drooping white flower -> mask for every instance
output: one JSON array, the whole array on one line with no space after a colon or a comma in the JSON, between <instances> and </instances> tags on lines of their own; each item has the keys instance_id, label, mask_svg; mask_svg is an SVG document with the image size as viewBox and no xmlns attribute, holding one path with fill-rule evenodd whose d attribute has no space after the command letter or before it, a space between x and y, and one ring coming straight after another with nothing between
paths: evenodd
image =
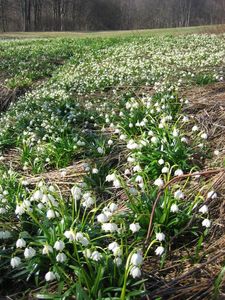
<instances>
[{"instance_id":1,"label":"drooping white flower","mask_svg":"<svg viewBox=\"0 0 225 300\"><path fill-rule=\"evenodd\" d=\"M154 144L156 144L158 142L158 138L154 136L151 138L151 142Z\"/></svg>"},{"instance_id":2,"label":"drooping white flower","mask_svg":"<svg viewBox=\"0 0 225 300\"><path fill-rule=\"evenodd\" d=\"M66 261L67 260L67 256L63 253L58 253L56 257L56 261L62 263Z\"/></svg>"},{"instance_id":3,"label":"drooping white flower","mask_svg":"<svg viewBox=\"0 0 225 300\"><path fill-rule=\"evenodd\" d=\"M211 226L211 221L208 219L204 219L202 222L202 226L208 228Z\"/></svg>"},{"instance_id":4,"label":"drooping white flower","mask_svg":"<svg viewBox=\"0 0 225 300\"><path fill-rule=\"evenodd\" d=\"M214 150L214 155L218 156L220 154L219 150Z\"/></svg>"},{"instance_id":5,"label":"drooping white flower","mask_svg":"<svg viewBox=\"0 0 225 300\"><path fill-rule=\"evenodd\" d=\"M82 206L86 208L90 208L95 202L94 198L90 197L89 197L84 201L82 202Z\"/></svg>"},{"instance_id":6,"label":"drooping white flower","mask_svg":"<svg viewBox=\"0 0 225 300\"><path fill-rule=\"evenodd\" d=\"M135 178L135 182L138 183L142 183L143 181L143 177L140 175L139 175Z\"/></svg>"},{"instance_id":7,"label":"drooping white flower","mask_svg":"<svg viewBox=\"0 0 225 300\"><path fill-rule=\"evenodd\" d=\"M172 213L175 213L179 211L179 206L178 208L177 204L172 204L170 210Z\"/></svg>"},{"instance_id":8,"label":"drooping white flower","mask_svg":"<svg viewBox=\"0 0 225 300\"><path fill-rule=\"evenodd\" d=\"M65 243L61 240L59 240L55 242L54 247L57 251L62 251L65 247Z\"/></svg>"},{"instance_id":9,"label":"drooping white flower","mask_svg":"<svg viewBox=\"0 0 225 300\"><path fill-rule=\"evenodd\" d=\"M165 234L161 232L157 232L159 233L156 233L156 240L160 241L160 242L165 240Z\"/></svg>"},{"instance_id":10,"label":"drooping white flower","mask_svg":"<svg viewBox=\"0 0 225 300\"><path fill-rule=\"evenodd\" d=\"M158 178L154 181L154 185L160 188L162 188L164 186L164 182L160 177Z\"/></svg>"},{"instance_id":11,"label":"drooping white flower","mask_svg":"<svg viewBox=\"0 0 225 300\"><path fill-rule=\"evenodd\" d=\"M1 209L0 207L0 214L5 214L7 210L6 209L2 207Z\"/></svg>"},{"instance_id":12,"label":"drooping white flower","mask_svg":"<svg viewBox=\"0 0 225 300\"><path fill-rule=\"evenodd\" d=\"M135 266L130 270L130 274L135 280L135 278L139 278L141 275L141 271L139 267Z\"/></svg>"},{"instance_id":13,"label":"drooping white flower","mask_svg":"<svg viewBox=\"0 0 225 300\"><path fill-rule=\"evenodd\" d=\"M180 199L184 199L185 195L184 194L181 190L177 190L176 192L175 190L174 197L174 198L180 200Z\"/></svg>"},{"instance_id":14,"label":"drooping white flower","mask_svg":"<svg viewBox=\"0 0 225 300\"><path fill-rule=\"evenodd\" d=\"M102 230L106 232L112 232L110 233L118 231L118 227L117 224L113 223L105 223L103 224L102 225Z\"/></svg>"},{"instance_id":15,"label":"drooping white flower","mask_svg":"<svg viewBox=\"0 0 225 300\"><path fill-rule=\"evenodd\" d=\"M105 213L102 213L97 216L97 221L100 223L107 223L109 219L108 218Z\"/></svg>"},{"instance_id":16,"label":"drooping white flower","mask_svg":"<svg viewBox=\"0 0 225 300\"><path fill-rule=\"evenodd\" d=\"M196 125L192 127L192 131L195 132L199 130L198 125L197 127Z\"/></svg>"},{"instance_id":17,"label":"drooping white flower","mask_svg":"<svg viewBox=\"0 0 225 300\"><path fill-rule=\"evenodd\" d=\"M16 257L16 256L12 258L11 257L10 264L12 267L13 268L14 268L18 267L21 263L21 258L20 257Z\"/></svg>"},{"instance_id":18,"label":"drooping white flower","mask_svg":"<svg viewBox=\"0 0 225 300\"><path fill-rule=\"evenodd\" d=\"M30 259L36 255L36 250L34 248L30 247L26 248L25 247L24 254L25 259Z\"/></svg>"},{"instance_id":19,"label":"drooping white flower","mask_svg":"<svg viewBox=\"0 0 225 300\"><path fill-rule=\"evenodd\" d=\"M98 146L97 151L99 154L103 154L104 153L104 149L101 147L99 147Z\"/></svg>"},{"instance_id":20,"label":"drooping white flower","mask_svg":"<svg viewBox=\"0 0 225 300\"><path fill-rule=\"evenodd\" d=\"M217 198L217 193L216 192L212 190L213 191L209 191L207 194L207 199L211 199L209 198L213 199Z\"/></svg>"},{"instance_id":21,"label":"drooping white flower","mask_svg":"<svg viewBox=\"0 0 225 300\"><path fill-rule=\"evenodd\" d=\"M53 249L52 246L48 245L44 245L43 249L42 250L42 254L44 255L48 255L49 253L53 253Z\"/></svg>"},{"instance_id":22,"label":"drooping white flower","mask_svg":"<svg viewBox=\"0 0 225 300\"><path fill-rule=\"evenodd\" d=\"M119 244L117 242L113 242L108 245L108 249L111 251L113 251L113 249L119 247Z\"/></svg>"},{"instance_id":23,"label":"drooping white flower","mask_svg":"<svg viewBox=\"0 0 225 300\"><path fill-rule=\"evenodd\" d=\"M118 209L118 205L114 203L111 203L109 206L109 210L113 213L114 212Z\"/></svg>"},{"instance_id":24,"label":"drooping white flower","mask_svg":"<svg viewBox=\"0 0 225 300\"><path fill-rule=\"evenodd\" d=\"M17 240L16 243L16 248L22 248L26 247L26 241L22 238L21 238Z\"/></svg>"},{"instance_id":25,"label":"drooping white flower","mask_svg":"<svg viewBox=\"0 0 225 300\"><path fill-rule=\"evenodd\" d=\"M39 190L35 191L35 193L33 195L33 199L37 201L42 199L43 197L43 192L40 190Z\"/></svg>"},{"instance_id":26,"label":"drooping white flower","mask_svg":"<svg viewBox=\"0 0 225 300\"><path fill-rule=\"evenodd\" d=\"M132 225L131 223L129 227L130 229L133 233L134 233L138 232L141 228L140 224L138 223L132 223Z\"/></svg>"},{"instance_id":27,"label":"drooping white flower","mask_svg":"<svg viewBox=\"0 0 225 300\"><path fill-rule=\"evenodd\" d=\"M119 267L122 263L122 259L119 257L115 257L113 261L116 265L117 266Z\"/></svg>"},{"instance_id":28,"label":"drooping white flower","mask_svg":"<svg viewBox=\"0 0 225 300\"><path fill-rule=\"evenodd\" d=\"M75 186L71 189L71 193L75 201L76 201L80 200L82 193L81 189L79 187Z\"/></svg>"},{"instance_id":29,"label":"drooping white flower","mask_svg":"<svg viewBox=\"0 0 225 300\"><path fill-rule=\"evenodd\" d=\"M141 254L139 253L135 253L131 256L131 260L130 261L132 265L137 266L141 265L143 262L143 258Z\"/></svg>"},{"instance_id":30,"label":"drooping white flower","mask_svg":"<svg viewBox=\"0 0 225 300\"><path fill-rule=\"evenodd\" d=\"M116 174L112 173L114 174L110 174L106 176L106 182L111 182L115 180L116 180Z\"/></svg>"},{"instance_id":31,"label":"drooping white flower","mask_svg":"<svg viewBox=\"0 0 225 300\"><path fill-rule=\"evenodd\" d=\"M207 205L203 205L199 210L200 213L204 214L208 213L208 206Z\"/></svg>"},{"instance_id":32,"label":"drooping white flower","mask_svg":"<svg viewBox=\"0 0 225 300\"><path fill-rule=\"evenodd\" d=\"M164 160L162 159L161 159L158 161L159 165L163 165L164 164Z\"/></svg>"},{"instance_id":33,"label":"drooping white flower","mask_svg":"<svg viewBox=\"0 0 225 300\"><path fill-rule=\"evenodd\" d=\"M208 137L209 136L205 133L202 133L201 136L201 138L206 140Z\"/></svg>"},{"instance_id":34,"label":"drooping white flower","mask_svg":"<svg viewBox=\"0 0 225 300\"><path fill-rule=\"evenodd\" d=\"M55 212L53 212L55 211L51 209L47 211L46 216L48 219L54 219L56 216Z\"/></svg>"},{"instance_id":35,"label":"drooping white flower","mask_svg":"<svg viewBox=\"0 0 225 300\"><path fill-rule=\"evenodd\" d=\"M87 258L90 258L92 254L91 250L90 249L86 249L83 251L83 255Z\"/></svg>"},{"instance_id":36,"label":"drooping white flower","mask_svg":"<svg viewBox=\"0 0 225 300\"><path fill-rule=\"evenodd\" d=\"M25 213L25 209L23 205L21 204L20 206L19 203L16 207L15 212L15 214L20 216L24 214Z\"/></svg>"},{"instance_id":37,"label":"drooping white flower","mask_svg":"<svg viewBox=\"0 0 225 300\"><path fill-rule=\"evenodd\" d=\"M94 251L91 255L91 259L95 261L97 261L101 260L102 257L101 253L97 252L99 251Z\"/></svg>"},{"instance_id":38,"label":"drooping white flower","mask_svg":"<svg viewBox=\"0 0 225 300\"><path fill-rule=\"evenodd\" d=\"M163 173L164 174L169 173L169 168L165 166L165 167L162 168L161 173Z\"/></svg>"},{"instance_id":39,"label":"drooping white flower","mask_svg":"<svg viewBox=\"0 0 225 300\"><path fill-rule=\"evenodd\" d=\"M160 246L158 246L155 251L156 255L157 255L161 256L164 252L165 248L164 250L164 247Z\"/></svg>"},{"instance_id":40,"label":"drooping white flower","mask_svg":"<svg viewBox=\"0 0 225 300\"><path fill-rule=\"evenodd\" d=\"M52 281L56 279L56 276L53 272L49 271L49 272L45 274L45 278L46 282L48 282Z\"/></svg>"},{"instance_id":41,"label":"drooping white flower","mask_svg":"<svg viewBox=\"0 0 225 300\"><path fill-rule=\"evenodd\" d=\"M121 187L121 183L120 183L119 179L117 179L113 181L113 186L116 188L120 188Z\"/></svg>"},{"instance_id":42,"label":"drooping white flower","mask_svg":"<svg viewBox=\"0 0 225 300\"><path fill-rule=\"evenodd\" d=\"M182 176L184 174L182 170L181 169L177 169L174 173L174 176Z\"/></svg>"},{"instance_id":43,"label":"drooping white flower","mask_svg":"<svg viewBox=\"0 0 225 300\"><path fill-rule=\"evenodd\" d=\"M97 168L93 168L92 170L92 174L98 174L99 170Z\"/></svg>"}]
</instances>

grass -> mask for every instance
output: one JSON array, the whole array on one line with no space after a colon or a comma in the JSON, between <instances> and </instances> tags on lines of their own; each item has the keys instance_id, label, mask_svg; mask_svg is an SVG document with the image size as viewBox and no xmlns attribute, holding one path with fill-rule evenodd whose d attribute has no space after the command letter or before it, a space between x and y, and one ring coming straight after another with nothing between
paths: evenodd
<instances>
[{"instance_id":1,"label":"grass","mask_svg":"<svg viewBox=\"0 0 225 300\"><path fill-rule=\"evenodd\" d=\"M69 32L71 31L63 32L10 32L0 33L0 38L5 39L10 39L39 38L59 38L57 37L66 38L82 38L105 37L114 37L133 36L133 35L137 36L154 35L152 36L163 35L192 34L196 34L210 32L210 33L215 32L224 32L224 25L205 25L207 26L202 26L182 27L174 28L152 29L126 30L116 31L108 31L86 32Z\"/></svg>"}]
</instances>

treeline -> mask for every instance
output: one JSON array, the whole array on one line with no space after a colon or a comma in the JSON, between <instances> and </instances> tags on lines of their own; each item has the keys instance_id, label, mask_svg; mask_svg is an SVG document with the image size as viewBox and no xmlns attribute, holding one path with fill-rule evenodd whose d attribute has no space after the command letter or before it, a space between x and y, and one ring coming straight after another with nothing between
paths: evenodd
<instances>
[{"instance_id":1,"label":"treeline","mask_svg":"<svg viewBox=\"0 0 225 300\"><path fill-rule=\"evenodd\" d=\"M215 24L224 23L225 19L225 0L0 0L0 31L81 31L104 30L133 29L149 28L170 27L179 27L196 25Z\"/></svg>"}]
</instances>

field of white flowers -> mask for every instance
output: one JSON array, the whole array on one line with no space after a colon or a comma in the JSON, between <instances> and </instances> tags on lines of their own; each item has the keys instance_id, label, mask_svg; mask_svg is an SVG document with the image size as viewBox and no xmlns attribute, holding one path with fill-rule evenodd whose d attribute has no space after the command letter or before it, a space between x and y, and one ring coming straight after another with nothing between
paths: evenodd
<instances>
[{"instance_id":1,"label":"field of white flowers","mask_svg":"<svg viewBox=\"0 0 225 300\"><path fill-rule=\"evenodd\" d=\"M210 133L204 122L200 122L190 112L191 102L185 95L184 91L193 87L206 85L224 81L225 59L225 36L199 35L146 37L136 36L113 38L61 39L6 41L0 42L0 84L10 91L23 89L23 93L0 116L0 295L9 299L75 299L79 300L144 299L217 299L223 284L224 267L222 263L209 284L194 293L190 282L181 283L187 273L207 264L208 254L204 248L215 229L224 237L224 224L215 223L215 211L211 209L211 205L222 201L221 190L224 174L223 159L216 163L213 168L207 168L205 161L224 154L222 146L212 148L208 141ZM173 265L178 266L175 273L171 271ZM214 257L224 258L224 252Z\"/></svg>"}]
</instances>

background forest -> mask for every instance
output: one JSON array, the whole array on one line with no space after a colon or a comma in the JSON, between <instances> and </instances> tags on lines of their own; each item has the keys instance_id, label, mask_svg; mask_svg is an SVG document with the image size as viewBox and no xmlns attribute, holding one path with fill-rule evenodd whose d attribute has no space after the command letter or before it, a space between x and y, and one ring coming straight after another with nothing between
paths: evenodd
<instances>
[{"instance_id":1,"label":"background forest","mask_svg":"<svg viewBox=\"0 0 225 300\"><path fill-rule=\"evenodd\" d=\"M81 31L110 30L173 27L181 27L186 26L223 23L225 18L225 0L0 0L0 31L74 31L72 30Z\"/></svg>"}]
</instances>

